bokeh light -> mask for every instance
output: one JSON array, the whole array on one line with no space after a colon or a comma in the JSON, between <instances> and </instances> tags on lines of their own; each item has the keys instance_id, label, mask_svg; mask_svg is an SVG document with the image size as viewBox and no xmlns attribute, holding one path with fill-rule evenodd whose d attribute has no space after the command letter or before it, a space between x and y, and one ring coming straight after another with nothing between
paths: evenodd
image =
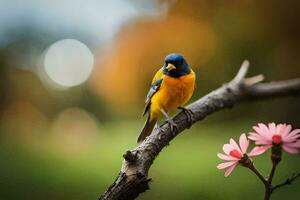
<instances>
[{"instance_id":1,"label":"bokeh light","mask_svg":"<svg viewBox=\"0 0 300 200\"><path fill-rule=\"evenodd\" d=\"M96 121L93 115L81 108L74 107L72 108L68 108L59 113L55 120L53 122L51 130L51 135L54 142L55 146L64 146L64 150L68 152L75 152L84 150L94 146L97 140L97 136L98 128Z\"/></svg>"},{"instance_id":2,"label":"bokeh light","mask_svg":"<svg viewBox=\"0 0 300 200\"><path fill-rule=\"evenodd\" d=\"M17 139L19 139L23 142L32 142L39 139L43 134L45 130L49 128L49 120L45 114L39 110L37 106L28 101L17 101L13 102L3 110L3 112L0 118L1 129L8 135Z\"/></svg>"},{"instance_id":3,"label":"bokeh light","mask_svg":"<svg viewBox=\"0 0 300 200\"><path fill-rule=\"evenodd\" d=\"M0 13L0 180L0 200L5 199L81 200L96 199L112 182L119 171L124 152L135 147L137 137L146 119L142 115L145 99L155 72L163 65L164 58L168 53L177 52L183 54L190 65L197 75L197 87L190 102L194 101L232 79L244 59L250 59L249 77L263 73L266 82L289 79L300 77L300 48L299 1L249 1L173 0L112 0L108 1L92 0L62 0L58 1L38 0L1 0ZM226 180L216 166L219 160L215 154L222 149L222 145L230 138L237 139L240 133L250 131L252 125L261 122L291 123L295 128L300 128L299 97L273 99L260 102L244 103L232 109L219 112L196 124L173 141L171 145L161 153L151 168L149 176L155 180L151 185L151 189L139 197L140 200L165 199L179 200L212 199L249 200L263 195L253 174L245 172L241 167ZM278 169L278 174L274 180L275 184L286 179L289 174L299 171L300 157L283 154L284 158ZM290 186L275 193L271 200L290 199L300 199L300 181L296 181ZM269 154L261 158L255 158L256 165L266 176L271 167L267 161Z\"/></svg>"},{"instance_id":4,"label":"bokeh light","mask_svg":"<svg viewBox=\"0 0 300 200\"><path fill-rule=\"evenodd\" d=\"M77 40L71 39L65 39L57 42L51 45L47 51L45 55L44 62L44 68L47 75L52 81L61 86L66 87L70 87L79 85L85 82L89 77L92 71L94 62L94 56L86 45L81 42Z\"/></svg>"}]
</instances>

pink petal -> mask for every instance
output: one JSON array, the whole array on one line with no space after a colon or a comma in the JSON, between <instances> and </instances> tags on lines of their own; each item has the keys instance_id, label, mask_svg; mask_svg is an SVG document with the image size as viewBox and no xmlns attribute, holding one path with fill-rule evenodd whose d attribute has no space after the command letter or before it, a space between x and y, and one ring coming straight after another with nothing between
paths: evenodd
<instances>
[{"instance_id":1,"label":"pink petal","mask_svg":"<svg viewBox=\"0 0 300 200\"><path fill-rule=\"evenodd\" d=\"M282 135L282 130L284 130L286 126L287 125L282 124L278 124L276 127L275 133L280 134L278 135Z\"/></svg>"},{"instance_id":2,"label":"pink petal","mask_svg":"<svg viewBox=\"0 0 300 200\"><path fill-rule=\"evenodd\" d=\"M267 151L272 145L267 145L263 146L258 146L253 148L250 153L247 154L251 157L259 155Z\"/></svg>"},{"instance_id":3,"label":"pink petal","mask_svg":"<svg viewBox=\"0 0 300 200\"><path fill-rule=\"evenodd\" d=\"M286 125L281 131L281 135L283 138L288 135L292 128L292 126L290 125Z\"/></svg>"},{"instance_id":4,"label":"pink petal","mask_svg":"<svg viewBox=\"0 0 300 200\"><path fill-rule=\"evenodd\" d=\"M247 149L249 145L249 141L246 136L246 134L242 134L239 139L239 143L242 151L243 153L243 154L247 152Z\"/></svg>"},{"instance_id":5,"label":"pink petal","mask_svg":"<svg viewBox=\"0 0 300 200\"><path fill-rule=\"evenodd\" d=\"M260 136L265 137L266 137L265 131L259 127L255 126L253 126L253 128L257 134L258 133Z\"/></svg>"},{"instance_id":6,"label":"pink petal","mask_svg":"<svg viewBox=\"0 0 300 200\"><path fill-rule=\"evenodd\" d=\"M261 141L256 141L255 144L258 145L271 145L272 143L272 141L271 141L259 140Z\"/></svg>"},{"instance_id":7,"label":"pink petal","mask_svg":"<svg viewBox=\"0 0 300 200\"><path fill-rule=\"evenodd\" d=\"M283 145L287 145L289 147L296 148L300 148L300 142L298 139L297 141L292 143L287 143Z\"/></svg>"},{"instance_id":8,"label":"pink petal","mask_svg":"<svg viewBox=\"0 0 300 200\"><path fill-rule=\"evenodd\" d=\"M269 130L272 135L276 133L276 126L274 122L268 124L269 128Z\"/></svg>"},{"instance_id":9,"label":"pink petal","mask_svg":"<svg viewBox=\"0 0 300 200\"><path fill-rule=\"evenodd\" d=\"M268 128L265 124L262 123L258 123L258 127L262 129L262 130L268 134L270 133L268 132L270 132Z\"/></svg>"},{"instance_id":10,"label":"pink petal","mask_svg":"<svg viewBox=\"0 0 300 200\"><path fill-rule=\"evenodd\" d=\"M227 177L230 175L235 168L237 164L236 162L236 164L231 166L226 169L224 176Z\"/></svg>"},{"instance_id":11,"label":"pink petal","mask_svg":"<svg viewBox=\"0 0 300 200\"><path fill-rule=\"evenodd\" d=\"M250 135L247 137L251 140L255 141L259 140L256 136Z\"/></svg>"},{"instance_id":12,"label":"pink petal","mask_svg":"<svg viewBox=\"0 0 300 200\"><path fill-rule=\"evenodd\" d=\"M292 136L290 135L292 134L288 135L285 137L281 139L285 142L295 142L299 136L300 135L296 135Z\"/></svg>"},{"instance_id":13,"label":"pink petal","mask_svg":"<svg viewBox=\"0 0 300 200\"><path fill-rule=\"evenodd\" d=\"M238 161L231 161L229 162L221 163L217 165L217 168L220 169L224 169L229 167L238 163Z\"/></svg>"},{"instance_id":14,"label":"pink petal","mask_svg":"<svg viewBox=\"0 0 300 200\"><path fill-rule=\"evenodd\" d=\"M227 161L238 161L239 159L232 156L225 155L220 153L218 153L217 156L221 159Z\"/></svg>"},{"instance_id":15,"label":"pink petal","mask_svg":"<svg viewBox=\"0 0 300 200\"><path fill-rule=\"evenodd\" d=\"M266 125L259 123L258 125L259 127L254 126L253 129L260 135L264 138L267 139L271 140L272 138L272 136L269 131Z\"/></svg>"},{"instance_id":16,"label":"pink petal","mask_svg":"<svg viewBox=\"0 0 300 200\"><path fill-rule=\"evenodd\" d=\"M256 133L250 132L248 138L256 142L257 145L272 144L272 140L265 139L265 138L260 135L259 135Z\"/></svg>"},{"instance_id":17,"label":"pink petal","mask_svg":"<svg viewBox=\"0 0 300 200\"><path fill-rule=\"evenodd\" d=\"M230 153L234 148L232 145L228 144L224 144L223 146L223 150L228 156Z\"/></svg>"},{"instance_id":18,"label":"pink petal","mask_svg":"<svg viewBox=\"0 0 300 200\"><path fill-rule=\"evenodd\" d=\"M248 136L249 139L255 141L259 139L255 136L251 135Z\"/></svg>"},{"instance_id":19,"label":"pink petal","mask_svg":"<svg viewBox=\"0 0 300 200\"><path fill-rule=\"evenodd\" d=\"M291 147L287 146L289 145L283 144L282 148L287 152L291 154L295 154L299 153L298 149Z\"/></svg>"},{"instance_id":20,"label":"pink petal","mask_svg":"<svg viewBox=\"0 0 300 200\"><path fill-rule=\"evenodd\" d=\"M300 129L296 129L294 130L291 132L290 132L289 136L295 136L300 133ZM297 136L300 137L300 135Z\"/></svg>"},{"instance_id":21,"label":"pink petal","mask_svg":"<svg viewBox=\"0 0 300 200\"><path fill-rule=\"evenodd\" d=\"M263 137L257 134L258 133L250 132L249 134L248 132L248 138L251 138L249 137L250 135L252 139L253 137L253 139L250 140L259 140Z\"/></svg>"},{"instance_id":22,"label":"pink petal","mask_svg":"<svg viewBox=\"0 0 300 200\"><path fill-rule=\"evenodd\" d=\"M244 154L243 153L237 143L231 138L230 141L230 145L232 145L236 151L237 150L240 154Z\"/></svg>"}]
</instances>

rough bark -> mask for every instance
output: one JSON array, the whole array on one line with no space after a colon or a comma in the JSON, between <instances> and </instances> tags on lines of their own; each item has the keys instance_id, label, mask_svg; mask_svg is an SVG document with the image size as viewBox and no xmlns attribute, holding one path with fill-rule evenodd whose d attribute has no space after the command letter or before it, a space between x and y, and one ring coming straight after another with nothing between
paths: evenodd
<instances>
[{"instance_id":1,"label":"rough bark","mask_svg":"<svg viewBox=\"0 0 300 200\"><path fill-rule=\"evenodd\" d=\"M191 125L203 119L207 116L219 110L232 107L238 103L249 100L260 100L264 98L288 96L296 96L300 95L300 78L298 79L289 80L265 83L260 83L263 79L262 75L255 76L250 78L245 78L249 67L249 61L244 61L239 71L233 80L227 83L187 106L186 108L191 111L191 120L189 121L187 115L183 112L181 112L174 117L173 120L177 125L176 129L172 129L169 123L165 123L160 126L160 129L155 129L149 137L148 137L134 149L126 151L123 156L124 158L121 170L115 180L107 190L102 195L98 200L129 200L134 199L141 193L145 191L149 188L149 184L148 171L156 157L165 146L180 133Z\"/></svg>"}]
</instances>

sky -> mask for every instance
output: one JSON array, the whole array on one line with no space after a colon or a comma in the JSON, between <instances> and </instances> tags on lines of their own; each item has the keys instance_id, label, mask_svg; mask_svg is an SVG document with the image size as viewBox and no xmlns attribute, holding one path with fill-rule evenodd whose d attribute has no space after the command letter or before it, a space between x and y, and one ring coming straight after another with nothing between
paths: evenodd
<instances>
[{"instance_id":1,"label":"sky","mask_svg":"<svg viewBox=\"0 0 300 200\"><path fill-rule=\"evenodd\" d=\"M13 39L14 35L8 31L24 26L29 26L41 29L48 33L73 32L79 32L87 35L87 37L93 39L97 43L109 40L119 31L122 26L131 20L141 16L152 17L160 16L167 12L169 0L162 3L157 0L152 1L142 0L111 0L109 1L93 0L28 0L24 1L20 0L0 0L0 47L6 44Z\"/></svg>"},{"instance_id":2,"label":"sky","mask_svg":"<svg viewBox=\"0 0 300 200\"><path fill-rule=\"evenodd\" d=\"M19 50L13 50L15 54L20 55L18 61L15 67L32 71L37 72L42 80L53 87L58 83L62 86L75 86L82 83L87 80L93 67L93 53L110 44L116 34L127 24L142 17L153 18L165 16L172 1L146 0L111 0L107 1L101 0L23 0L0 0L0 49L13 45L15 41L23 40L25 37L25 42L16 42L19 46ZM36 66L40 67L39 59L43 64L42 70L36 68ZM25 43L28 37L35 43ZM28 45L25 49L22 47Z\"/></svg>"}]
</instances>

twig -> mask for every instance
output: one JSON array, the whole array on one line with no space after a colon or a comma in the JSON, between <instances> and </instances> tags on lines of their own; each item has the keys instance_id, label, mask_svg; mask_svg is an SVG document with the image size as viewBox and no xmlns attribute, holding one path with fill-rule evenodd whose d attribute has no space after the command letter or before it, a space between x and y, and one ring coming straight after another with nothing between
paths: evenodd
<instances>
[{"instance_id":1,"label":"twig","mask_svg":"<svg viewBox=\"0 0 300 200\"><path fill-rule=\"evenodd\" d=\"M244 82L245 85L253 85L257 83L262 82L264 80L264 76L261 74L248 78L245 79Z\"/></svg>"},{"instance_id":2,"label":"twig","mask_svg":"<svg viewBox=\"0 0 300 200\"><path fill-rule=\"evenodd\" d=\"M300 172L298 172L298 173L290 178L289 178L285 181L284 182L279 184L272 187L271 192L271 193L275 190L286 185L288 185L292 184L293 180L294 181L300 176Z\"/></svg>"},{"instance_id":3,"label":"twig","mask_svg":"<svg viewBox=\"0 0 300 200\"><path fill-rule=\"evenodd\" d=\"M237 74L232 81L233 83L238 84L242 82L242 81L245 77L248 71L250 66L250 62L248 60L244 60Z\"/></svg>"},{"instance_id":4,"label":"twig","mask_svg":"<svg viewBox=\"0 0 300 200\"><path fill-rule=\"evenodd\" d=\"M164 123L159 129L155 129L150 136L145 139L142 143L128 153L125 154L125 159L122 166L121 171L113 183L103 195L98 199L105 200L129 200L134 199L141 193L145 191L149 188L148 184L150 180L148 177L148 172L154 160L161 150L170 143L170 141L180 133L191 125L203 119L209 115L221 109L234 107L232 106L243 101L252 100L258 100L271 97L292 96L300 95L300 79L282 81L267 83L260 83L257 78L253 79L257 81L244 82L249 66L249 61L244 61L238 73L232 81L215 90L186 107L192 112L190 123L183 111L176 115L173 119L177 126L176 130L172 131L167 123Z\"/></svg>"}]
</instances>

